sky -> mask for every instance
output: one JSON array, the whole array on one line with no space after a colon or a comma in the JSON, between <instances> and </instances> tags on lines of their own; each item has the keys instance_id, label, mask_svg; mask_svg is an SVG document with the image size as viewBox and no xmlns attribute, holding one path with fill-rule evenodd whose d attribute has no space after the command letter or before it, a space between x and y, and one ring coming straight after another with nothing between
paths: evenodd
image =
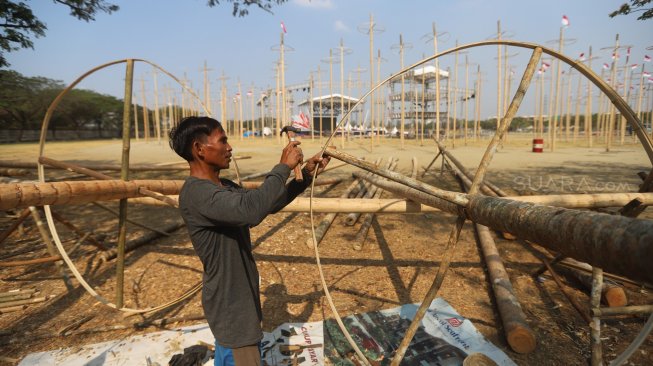
<instances>
[{"instance_id":1,"label":"sky","mask_svg":"<svg viewBox=\"0 0 653 366\"><path fill-rule=\"evenodd\" d=\"M349 52L344 57L344 80L360 78L366 85L344 93L357 97L369 90L370 44L367 28L372 15L378 30L374 35L374 55L380 50L382 58L381 73L383 79L400 70L399 38L404 42L404 67L434 54L431 31L434 23L439 34L439 52L461 45L497 38L497 21L501 24L502 38L539 44L557 50L562 16L566 15L570 23L564 30L565 45L562 53L575 58L593 48L593 68L598 75L604 62L609 64L617 33L621 45L631 46L630 64L641 64L645 55L653 56L653 20L639 21L634 14L612 18L607 15L625 1L587 0L568 1L482 0L437 1L433 0L394 1L386 0L292 0L273 8L273 14L255 8L245 17L233 17L231 4L224 2L216 7L208 7L205 0L108 0L121 8L112 14L98 14L95 21L87 23L71 17L66 7L50 1L28 1L34 13L48 28L45 37L34 39L34 49L25 49L5 54L13 69L27 76L43 76L69 84L89 69L110 61L128 58L141 58L156 63L181 79L186 77L197 91L203 91L203 63L208 65L212 100L217 100L223 72L229 96L235 95L240 80L243 96L253 86L254 96L275 85L275 66L280 56L278 48L282 31L280 24L284 23L287 31L284 35L285 45L291 49L285 56L287 86L307 83L312 71L315 81L321 68L322 94L328 94L329 66L329 50L339 48L341 40ZM476 69L480 64L484 89L481 99L481 114L483 118L496 115L497 47L475 47L458 59L459 86L464 87L465 57L470 71L469 88L474 85ZM88 77L79 87L123 98L125 66L112 66ZM508 51L510 65L514 65L515 79L510 88L513 94L531 53L528 49L510 47ZM144 79L150 107L153 87L152 68L144 63L136 63L134 91L140 104L140 79ZM531 87L520 114L534 114L534 91ZM340 64L333 64L333 93L340 93ZM165 87L180 89L172 80L160 75L157 82L160 94ZM454 70L454 55L440 58L441 68ZM620 65L625 64L625 48L619 60ZM653 69L653 63L647 63L646 68Z\"/></svg>"}]
</instances>

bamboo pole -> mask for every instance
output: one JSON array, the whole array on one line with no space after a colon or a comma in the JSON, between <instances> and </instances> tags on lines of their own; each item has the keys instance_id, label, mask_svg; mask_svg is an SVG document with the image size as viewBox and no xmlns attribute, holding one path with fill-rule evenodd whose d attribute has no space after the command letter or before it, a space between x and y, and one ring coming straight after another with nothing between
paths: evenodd
<instances>
[{"instance_id":1,"label":"bamboo pole","mask_svg":"<svg viewBox=\"0 0 653 366\"><path fill-rule=\"evenodd\" d=\"M88 241L99 249L104 251L108 249L96 239L89 233L84 232L68 221L64 219L61 215L53 211L52 212L53 218L65 226L70 230L74 232L79 238L83 238Z\"/></svg>"},{"instance_id":2,"label":"bamboo pole","mask_svg":"<svg viewBox=\"0 0 653 366\"><path fill-rule=\"evenodd\" d=\"M531 353L536 348L536 336L525 319L525 315L515 294L508 274L504 266L491 234L487 226L476 224L474 226L478 235L483 256L485 260L488 270L489 278L493 291L502 322L506 338L512 350L518 353L524 354Z\"/></svg>"},{"instance_id":3,"label":"bamboo pole","mask_svg":"<svg viewBox=\"0 0 653 366\"><path fill-rule=\"evenodd\" d=\"M469 66L468 57L469 56L465 55L465 89L464 96L465 94L464 105L464 111L465 109L464 117L465 115L464 124L464 145L467 146L468 132L468 103L469 97L468 93L469 71Z\"/></svg>"},{"instance_id":4,"label":"bamboo pole","mask_svg":"<svg viewBox=\"0 0 653 366\"><path fill-rule=\"evenodd\" d=\"M12 234L24 221L29 215L30 217L30 211L28 208L24 208L21 212L17 218L13 221L9 228L8 228L0 234L0 244Z\"/></svg>"},{"instance_id":5,"label":"bamboo pole","mask_svg":"<svg viewBox=\"0 0 653 366\"><path fill-rule=\"evenodd\" d=\"M32 217L36 224L41 237L43 241L46 246L47 250L51 257L57 256L57 252L52 242L48 232L41 218L39 211L34 206L30 206L29 209ZM70 279L66 273L63 264L64 263L60 260L54 263L68 291L72 291L74 288Z\"/></svg>"},{"instance_id":6,"label":"bamboo pole","mask_svg":"<svg viewBox=\"0 0 653 366\"><path fill-rule=\"evenodd\" d=\"M131 240L127 242L124 249L124 253L128 253L141 246L149 244L154 240L160 237L165 236L162 233L166 236L170 236L170 234L179 229L185 225L183 221L179 221L166 225L162 230L158 230L147 233L136 239ZM101 253L101 257L104 262L109 261L118 257L119 254L117 249L114 248Z\"/></svg>"},{"instance_id":7,"label":"bamboo pole","mask_svg":"<svg viewBox=\"0 0 653 366\"><path fill-rule=\"evenodd\" d=\"M623 287L622 287L611 281L602 281L602 286L599 291L600 299L604 303L610 307L615 307L626 306L628 303L628 299ZM593 288L592 275L584 271L580 271L573 268L560 265L555 267L557 272L578 282L585 291L589 290L591 297L591 292ZM592 272L593 267L584 263L579 262L572 260L568 261L573 262L580 266L582 266Z\"/></svg>"},{"instance_id":8,"label":"bamboo pole","mask_svg":"<svg viewBox=\"0 0 653 366\"><path fill-rule=\"evenodd\" d=\"M453 130L452 144L452 148L455 148L456 144L457 134L457 116L458 112L457 108L458 90L458 52L455 52L454 61L454 67L453 94L452 108L453 114L452 128ZM455 47L458 48L458 40L456 40Z\"/></svg>"},{"instance_id":9,"label":"bamboo pole","mask_svg":"<svg viewBox=\"0 0 653 366\"><path fill-rule=\"evenodd\" d=\"M374 50L373 43L374 39L373 35L375 30L375 25L372 13L370 13L369 36L370 36L369 49L369 53L370 61L369 65L370 75L370 88L374 88ZM370 125L371 129L370 140L370 152L374 151L373 150L374 142L374 134L379 132L376 128L375 115L375 93L372 93L370 100Z\"/></svg>"},{"instance_id":10,"label":"bamboo pole","mask_svg":"<svg viewBox=\"0 0 653 366\"><path fill-rule=\"evenodd\" d=\"M324 217L315 230L316 239L315 243L319 245L327 231L330 226L335 219L337 213L333 212L335 213L330 213ZM356 188L360 186L362 187L362 183L359 179L355 179L340 196L340 199L346 199ZM314 244L313 238L312 237L306 240L306 246L309 248L313 248ZM316 203L317 198L312 198L313 204L317 204ZM309 211L314 206L310 206L312 202L309 202ZM287 207L291 205L287 205Z\"/></svg>"},{"instance_id":11,"label":"bamboo pole","mask_svg":"<svg viewBox=\"0 0 653 366\"><path fill-rule=\"evenodd\" d=\"M647 315L653 313L653 305L641 305L637 306L612 307L604 308L593 308L591 311L592 316L599 317L606 317L622 315Z\"/></svg>"},{"instance_id":12,"label":"bamboo pole","mask_svg":"<svg viewBox=\"0 0 653 366\"><path fill-rule=\"evenodd\" d=\"M62 257L59 255L50 256L41 258L26 260L0 262L0 267L12 267L25 266L37 264L47 263L61 261Z\"/></svg>"},{"instance_id":13,"label":"bamboo pole","mask_svg":"<svg viewBox=\"0 0 653 366\"><path fill-rule=\"evenodd\" d=\"M435 119L436 127L436 134L438 141L440 138L440 88L439 61L436 57L435 61L435 81L436 85L435 106L436 115ZM434 21L432 24L434 52L436 55L438 52L438 47L437 38L436 25Z\"/></svg>"},{"instance_id":14,"label":"bamboo pole","mask_svg":"<svg viewBox=\"0 0 653 366\"><path fill-rule=\"evenodd\" d=\"M590 324L590 335L592 347L591 348L591 365L596 366L602 365L603 363L602 344L600 334L601 330L600 323L600 317L592 315L592 318ZM590 305L591 309L598 309L600 305L601 293L601 289L603 286L603 270L594 266L592 274L592 279L591 300Z\"/></svg>"},{"instance_id":15,"label":"bamboo pole","mask_svg":"<svg viewBox=\"0 0 653 366\"><path fill-rule=\"evenodd\" d=\"M130 120L129 118L130 112L133 78L134 60L128 60L126 66L124 112L123 117L122 142L122 159L121 180L125 181L129 181L129 165L130 143ZM118 244L117 248L118 256L118 261L116 267L116 305L119 309L123 307L124 260L124 254L127 224L126 220L127 216L127 199L122 198L119 204L119 211ZM160 122L158 114L158 100L156 78L156 68L153 71L155 94L155 115L157 126L157 137L160 142Z\"/></svg>"},{"instance_id":16,"label":"bamboo pole","mask_svg":"<svg viewBox=\"0 0 653 366\"><path fill-rule=\"evenodd\" d=\"M48 300L54 296L51 295L49 296L37 297L23 300L19 300L0 303L0 309L4 309L12 307L33 304L47 301Z\"/></svg>"},{"instance_id":17,"label":"bamboo pole","mask_svg":"<svg viewBox=\"0 0 653 366\"><path fill-rule=\"evenodd\" d=\"M473 224L478 235L481 251L487 267L490 282L502 322L506 338L509 344L514 351L523 354L532 352L536 346L536 336L526 321L518 299L515 294L509 277L490 231L485 225ZM470 179L454 166L450 166L454 169L454 175L460 178L461 186L466 189L472 184Z\"/></svg>"},{"instance_id":18,"label":"bamboo pole","mask_svg":"<svg viewBox=\"0 0 653 366\"><path fill-rule=\"evenodd\" d=\"M592 82L588 78L587 95L587 102L585 123L586 125L585 130L587 135L588 143L589 148L593 147L593 126L592 103ZM590 45L589 49L588 66L591 70L592 52L592 48Z\"/></svg>"},{"instance_id":19,"label":"bamboo pole","mask_svg":"<svg viewBox=\"0 0 653 366\"><path fill-rule=\"evenodd\" d=\"M144 137L146 142L149 142L150 134L149 116L149 112L147 106L147 101L145 95L145 81L143 77L142 76L140 80L141 84L141 95L143 107L143 113L144 133Z\"/></svg>"},{"instance_id":20,"label":"bamboo pole","mask_svg":"<svg viewBox=\"0 0 653 366\"><path fill-rule=\"evenodd\" d=\"M285 72L285 54L284 33L280 32L281 39L280 46L280 72L281 94L281 121L277 124L279 128L278 133L281 131L279 123L285 124L287 123L286 106L286 95Z\"/></svg>"},{"instance_id":21,"label":"bamboo pole","mask_svg":"<svg viewBox=\"0 0 653 366\"><path fill-rule=\"evenodd\" d=\"M614 104L610 104L609 109L609 121L608 125L606 129L606 152L611 152L612 139L614 134L615 112L615 108ZM611 64L610 75L610 82L614 90L618 95L618 84L616 80L617 60L617 54L619 47L619 34L616 34L614 51L613 52L613 60Z\"/></svg>"},{"instance_id":22,"label":"bamboo pole","mask_svg":"<svg viewBox=\"0 0 653 366\"><path fill-rule=\"evenodd\" d=\"M374 197L378 187L369 184L365 187L365 191L360 198L365 199L370 199ZM345 220L345 224L348 226L353 226L358 220L362 213L357 212L353 212L348 214ZM385 168L393 172L397 164L393 157L389 157Z\"/></svg>"},{"instance_id":23,"label":"bamboo pole","mask_svg":"<svg viewBox=\"0 0 653 366\"><path fill-rule=\"evenodd\" d=\"M405 84L404 86L405 80L405 73L401 73L401 104L400 127L400 136L401 150L405 149L404 139L405 123ZM400 69L403 70L404 68L404 48L403 37L400 32L399 39L400 61Z\"/></svg>"},{"instance_id":24,"label":"bamboo pole","mask_svg":"<svg viewBox=\"0 0 653 366\"><path fill-rule=\"evenodd\" d=\"M551 147L551 151L555 151L556 147L557 132L558 110L560 92L561 64L559 59L556 59L556 68L555 91L555 97L553 103L553 113L550 117L550 121L552 117L553 119L552 123L550 122L550 131ZM560 26L560 31L558 52L561 53L563 52L564 36L564 26ZM549 98L553 99L553 95Z\"/></svg>"},{"instance_id":25,"label":"bamboo pole","mask_svg":"<svg viewBox=\"0 0 653 366\"><path fill-rule=\"evenodd\" d=\"M578 81L576 95L576 106L574 116L575 114L574 121L574 129L572 139L572 143L576 144L579 132L580 126L580 114L581 96L582 78L580 74L578 76Z\"/></svg>"},{"instance_id":26,"label":"bamboo pole","mask_svg":"<svg viewBox=\"0 0 653 366\"><path fill-rule=\"evenodd\" d=\"M341 37L339 51L340 55L340 88L341 92L340 99L341 123L342 124L341 139L341 148L344 149L345 141L345 124L342 118L345 115L344 108L344 56L345 50L343 40Z\"/></svg>"},{"instance_id":27,"label":"bamboo pole","mask_svg":"<svg viewBox=\"0 0 653 366\"><path fill-rule=\"evenodd\" d=\"M406 333L391 362L391 366L398 366L403 358L408 347L415 333L419 327L422 319L431 303L435 297L445 278L451 260L462 228L467 218L464 210L457 209L457 219L450 233L449 239L442 256L443 259L433 282L416 313ZM507 130L523 99L541 57L542 51L541 47L536 47L532 54L519 86L512 101L493 138L489 144L479 166L469 191L470 203L467 207L468 208L472 205L472 201L478 197L477 193L485 176L485 172L497 148L500 141Z\"/></svg>"},{"instance_id":28,"label":"bamboo pole","mask_svg":"<svg viewBox=\"0 0 653 366\"><path fill-rule=\"evenodd\" d=\"M157 140L160 144L161 140L161 123L159 107L158 100L158 91L157 78L158 72L156 68L153 68L152 72L154 88L154 105L155 103L154 115L156 127Z\"/></svg>"},{"instance_id":29,"label":"bamboo pole","mask_svg":"<svg viewBox=\"0 0 653 366\"><path fill-rule=\"evenodd\" d=\"M134 125L135 137L136 141L140 141L139 130L138 111L138 106L136 102L134 101L133 105L134 111L133 115L134 117ZM136 99L133 95L133 100L135 100Z\"/></svg>"},{"instance_id":30,"label":"bamboo pole","mask_svg":"<svg viewBox=\"0 0 653 366\"><path fill-rule=\"evenodd\" d=\"M502 83L501 84L502 76L502 65L501 46L499 43L497 46L497 92L496 129L498 131L500 123L500 117L502 114L502 87L501 89ZM501 31L500 20L497 20L497 40L501 41Z\"/></svg>"}]
</instances>

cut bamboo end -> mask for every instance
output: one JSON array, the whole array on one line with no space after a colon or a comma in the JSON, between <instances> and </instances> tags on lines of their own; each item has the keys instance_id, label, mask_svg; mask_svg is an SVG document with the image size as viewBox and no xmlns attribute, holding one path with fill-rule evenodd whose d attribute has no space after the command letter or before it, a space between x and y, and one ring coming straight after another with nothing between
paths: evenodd
<instances>
[{"instance_id":1,"label":"cut bamboo end","mask_svg":"<svg viewBox=\"0 0 653 366\"><path fill-rule=\"evenodd\" d=\"M463 366L497 366L496 362L484 354L480 353L472 353L465 358L463 362Z\"/></svg>"},{"instance_id":2,"label":"cut bamboo end","mask_svg":"<svg viewBox=\"0 0 653 366\"><path fill-rule=\"evenodd\" d=\"M619 307L626 306L628 303L627 295L622 287L615 286L611 286L603 292L604 302L610 307Z\"/></svg>"},{"instance_id":3,"label":"cut bamboo end","mask_svg":"<svg viewBox=\"0 0 653 366\"><path fill-rule=\"evenodd\" d=\"M519 324L514 324L511 329L507 331L507 340L512 350L518 353L523 354L527 354L535 350L536 346L536 338L533 332L529 329Z\"/></svg>"}]
</instances>

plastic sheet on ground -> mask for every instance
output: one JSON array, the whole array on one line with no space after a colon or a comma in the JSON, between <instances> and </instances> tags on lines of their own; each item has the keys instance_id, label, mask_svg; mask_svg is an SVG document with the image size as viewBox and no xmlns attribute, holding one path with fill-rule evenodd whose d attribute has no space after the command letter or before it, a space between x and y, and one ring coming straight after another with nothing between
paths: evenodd
<instances>
[{"instance_id":1,"label":"plastic sheet on ground","mask_svg":"<svg viewBox=\"0 0 653 366\"><path fill-rule=\"evenodd\" d=\"M157 332L89 345L30 354L20 362L19 366L72 365L88 366L103 365L140 365L165 366L174 354L183 353L183 349L201 342L213 344L213 337L206 323L172 330ZM508 356L482 336L470 321L459 315L445 300L438 298L432 302L406 354L402 365L462 365L464 359L470 355L482 354L499 365L515 365ZM286 323L265 334L261 343L264 362L268 365L355 365L350 359L354 353L334 320L329 319L322 322L296 323ZM385 365L389 363L404 334L416 312L419 304L408 304L396 308L353 315L343 318L344 324L367 358L374 363ZM207 359L205 366L213 365L213 359Z\"/></svg>"}]
</instances>

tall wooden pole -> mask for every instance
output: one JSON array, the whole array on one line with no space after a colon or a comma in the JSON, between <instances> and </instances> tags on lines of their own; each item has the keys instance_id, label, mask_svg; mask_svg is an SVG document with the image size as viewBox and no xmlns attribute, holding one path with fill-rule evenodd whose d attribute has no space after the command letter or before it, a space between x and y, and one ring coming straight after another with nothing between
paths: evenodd
<instances>
[{"instance_id":1,"label":"tall wooden pole","mask_svg":"<svg viewBox=\"0 0 653 366\"><path fill-rule=\"evenodd\" d=\"M345 141L345 125L341 122L345 122L341 120L345 116L344 99L344 55L345 51L343 39L341 37L339 50L340 54L340 88L341 92L340 99L341 125L342 123L341 140L341 148L344 149Z\"/></svg>"},{"instance_id":2,"label":"tall wooden pole","mask_svg":"<svg viewBox=\"0 0 653 366\"><path fill-rule=\"evenodd\" d=\"M566 78L567 85L566 96L565 100L566 100L565 126L565 142L569 142L570 132L570 121L571 99L571 92L572 78L571 69Z\"/></svg>"},{"instance_id":3,"label":"tall wooden pole","mask_svg":"<svg viewBox=\"0 0 653 366\"><path fill-rule=\"evenodd\" d=\"M639 83L637 107L637 115L640 120L640 121L644 122L642 119L642 108L643 90L644 92L643 86L645 82L645 77L644 79L645 71L645 65L643 62L641 69L641 73L639 79Z\"/></svg>"},{"instance_id":4,"label":"tall wooden pole","mask_svg":"<svg viewBox=\"0 0 653 366\"><path fill-rule=\"evenodd\" d=\"M134 101L133 105L134 109L134 125L135 137L136 141L139 141L139 130L138 111L138 107L136 102ZM133 97L133 101L134 100L137 98Z\"/></svg>"},{"instance_id":5,"label":"tall wooden pole","mask_svg":"<svg viewBox=\"0 0 653 366\"><path fill-rule=\"evenodd\" d=\"M380 134L381 128L385 128L385 123L384 118L385 114L382 106L384 105L385 97L384 93L382 91L380 94L381 96L377 102L378 113L377 114L379 121L378 125L379 129L379 134L376 135L377 140L377 144L380 144ZM381 52L379 48L377 51L377 80L381 80L380 70L381 60Z\"/></svg>"},{"instance_id":6,"label":"tall wooden pole","mask_svg":"<svg viewBox=\"0 0 653 366\"><path fill-rule=\"evenodd\" d=\"M321 72L320 65L318 65L317 74L318 72L318 93L320 98L319 99L319 114L320 136L320 142L322 139L322 134L324 126L323 125L323 107L322 103L323 99L322 91L322 87Z\"/></svg>"},{"instance_id":7,"label":"tall wooden pole","mask_svg":"<svg viewBox=\"0 0 653 366\"><path fill-rule=\"evenodd\" d=\"M370 43L369 41L370 71L370 89L374 87L374 62L373 43L374 39L373 35L375 26L372 13L370 13L369 31ZM370 152L374 151L373 150L374 142L374 134L378 133L376 129L375 115L374 111L375 107L375 92L370 95L370 125L371 129L370 136Z\"/></svg>"},{"instance_id":8,"label":"tall wooden pole","mask_svg":"<svg viewBox=\"0 0 653 366\"><path fill-rule=\"evenodd\" d=\"M309 78L309 113L310 123L309 127L311 128L311 141L314 141L315 137L314 136L315 127L314 129L314 110L313 106L314 90L314 84L313 73L311 70Z\"/></svg>"},{"instance_id":9,"label":"tall wooden pole","mask_svg":"<svg viewBox=\"0 0 653 366\"><path fill-rule=\"evenodd\" d=\"M502 83L502 58L501 54L502 46L498 44L497 49L497 112L496 129L498 130L502 114L502 87L501 89ZM497 40L501 41L501 32L500 19L497 22Z\"/></svg>"},{"instance_id":10,"label":"tall wooden pole","mask_svg":"<svg viewBox=\"0 0 653 366\"><path fill-rule=\"evenodd\" d=\"M422 124L421 129L421 139L420 146L424 146L424 139L425 119L426 101L425 97L426 95L425 82L425 78L426 70L423 68L421 83L421 110L422 114L421 119Z\"/></svg>"},{"instance_id":11,"label":"tall wooden pole","mask_svg":"<svg viewBox=\"0 0 653 366\"><path fill-rule=\"evenodd\" d=\"M404 72L401 75L401 99L400 132L401 149L403 150L405 148L404 143L405 119L405 105L404 107L405 101L405 92L404 79L405 81ZM402 34L400 34L399 37L400 61L400 70L404 70L404 58L403 60L404 47Z\"/></svg>"},{"instance_id":12,"label":"tall wooden pole","mask_svg":"<svg viewBox=\"0 0 653 366\"><path fill-rule=\"evenodd\" d=\"M630 69L629 65L630 50L630 46L627 51L624 66L624 72L623 76L624 80L624 88L623 97L627 104L628 103L630 92ZM625 116L622 115L619 122L620 136L620 145L624 145L625 141L626 124L627 124Z\"/></svg>"},{"instance_id":13,"label":"tall wooden pole","mask_svg":"<svg viewBox=\"0 0 653 366\"><path fill-rule=\"evenodd\" d=\"M250 99L251 106L250 129L252 133L252 138L255 137L254 131L256 130L255 125L254 121L255 121L254 96L254 83L252 83L251 88L248 92L248 96L251 100Z\"/></svg>"},{"instance_id":14,"label":"tall wooden pole","mask_svg":"<svg viewBox=\"0 0 653 366\"><path fill-rule=\"evenodd\" d=\"M237 118L238 123L239 139L242 141L244 138L243 119L242 96L241 83L239 79L238 81L238 95L237 99L238 109L238 120Z\"/></svg>"},{"instance_id":15,"label":"tall wooden pole","mask_svg":"<svg viewBox=\"0 0 653 366\"><path fill-rule=\"evenodd\" d=\"M222 70L221 76L217 79L221 81L220 104L220 117L222 122L226 130L228 136L230 132L234 133L230 130L227 118L227 93L225 81L229 78L225 76L224 70Z\"/></svg>"},{"instance_id":16,"label":"tall wooden pole","mask_svg":"<svg viewBox=\"0 0 653 366\"><path fill-rule=\"evenodd\" d=\"M555 91L555 95L553 107L553 115L549 117L553 119L553 123L550 124L551 151L555 151L556 146L557 132L558 110L560 93L561 63L559 59L556 59L556 74ZM563 52L564 32L565 27L561 25L560 30L559 43L559 47L558 52L561 53Z\"/></svg>"},{"instance_id":17,"label":"tall wooden pole","mask_svg":"<svg viewBox=\"0 0 653 366\"><path fill-rule=\"evenodd\" d=\"M477 78L475 92L475 113L474 136L474 141L478 141L480 137L480 104L481 82L481 76L480 65L477 65Z\"/></svg>"},{"instance_id":18,"label":"tall wooden pole","mask_svg":"<svg viewBox=\"0 0 653 366\"><path fill-rule=\"evenodd\" d=\"M615 117L615 107L613 103L609 103L609 121L607 129L606 144L606 152L609 152L611 149L614 127ZM619 34L617 34L615 40L615 45L613 53L613 60L611 64L610 77L610 82L613 88L618 92L618 84L616 80L617 60L617 55L619 47Z\"/></svg>"},{"instance_id":19,"label":"tall wooden pole","mask_svg":"<svg viewBox=\"0 0 653 366\"><path fill-rule=\"evenodd\" d=\"M285 124L287 123L286 106L286 98L285 75L285 57L284 52L284 34L282 31L280 34L281 41L280 44L280 72L281 78L280 76L281 90L281 123ZM278 128L277 133L278 135L281 128L278 121L279 130Z\"/></svg>"},{"instance_id":20,"label":"tall wooden pole","mask_svg":"<svg viewBox=\"0 0 653 366\"><path fill-rule=\"evenodd\" d=\"M124 94L122 137L121 181L129 181L129 165L130 143L130 108L132 103L131 99L132 93L133 81L134 59L128 59L126 65L125 87ZM119 231L117 252L116 279L116 308L123 308L124 267L124 262L127 221L127 199L121 199L119 205Z\"/></svg>"},{"instance_id":21,"label":"tall wooden pole","mask_svg":"<svg viewBox=\"0 0 653 366\"><path fill-rule=\"evenodd\" d=\"M204 101L205 105L208 110L209 114L212 114L211 106L210 91L210 84L208 75L208 71L209 71L213 70L207 67L207 63L205 59L204 64L203 70L204 78Z\"/></svg>"},{"instance_id":22,"label":"tall wooden pole","mask_svg":"<svg viewBox=\"0 0 653 366\"><path fill-rule=\"evenodd\" d=\"M280 92L280 64L277 64L276 67L276 95L275 101L276 111L276 129L275 134L277 137L278 144L282 144L281 133L280 135L281 127L281 122L280 99L281 99Z\"/></svg>"},{"instance_id":23,"label":"tall wooden pole","mask_svg":"<svg viewBox=\"0 0 653 366\"><path fill-rule=\"evenodd\" d=\"M468 105L469 97L471 97L466 93L468 93L469 71L469 66L468 57L469 56L465 55L465 90L464 111L465 109L464 118L465 118L464 123L464 145L466 146L467 145L468 123Z\"/></svg>"},{"instance_id":24,"label":"tall wooden pole","mask_svg":"<svg viewBox=\"0 0 653 366\"><path fill-rule=\"evenodd\" d=\"M158 93L157 78L158 70L153 68L152 72L154 88L154 101L155 107L154 114L156 127L157 141L161 143L161 127L160 114L158 100Z\"/></svg>"},{"instance_id":25,"label":"tall wooden pole","mask_svg":"<svg viewBox=\"0 0 653 366\"><path fill-rule=\"evenodd\" d=\"M592 82L588 78L587 97L586 116L585 121L585 125L586 123L585 129L588 141L588 146L590 149L593 145L593 127L592 104ZM592 52L592 48L590 45L589 49L588 68L591 69Z\"/></svg>"},{"instance_id":26,"label":"tall wooden pole","mask_svg":"<svg viewBox=\"0 0 653 366\"><path fill-rule=\"evenodd\" d=\"M333 133L334 131L334 111L333 106L334 108L333 97L333 60L332 49L330 49L329 52L329 85L330 107L330 132Z\"/></svg>"},{"instance_id":27,"label":"tall wooden pole","mask_svg":"<svg viewBox=\"0 0 653 366\"><path fill-rule=\"evenodd\" d=\"M457 115L458 83L458 51L456 51L454 59L455 59L454 63L453 98L452 104L453 104L452 111L453 109L453 119L452 123L453 133L452 144L452 148L455 148L456 144L457 132ZM458 48L458 42L456 39L455 47Z\"/></svg>"},{"instance_id":28,"label":"tall wooden pole","mask_svg":"<svg viewBox=\"0 0 653 366\"><path fill-rule=\"evenodd\" d=\"M436 132L437 140L441 139L440 138L440 80L439 59L435 58L435 89L436 87L435 96L435 114ZM433 21L432 25L433 45L435 54L439 53L438 52L438 45L437 38L436 25Z\"/></svg>"},{"instance_id":29,"label":"tall wooden pole","mask_svg":"<svg viewBox=\"0 0 653 366\"><path fill-rule=\"evenodd\" d=\"M452 137L450 136L451 114L451 85L450 87L451 77L450 69L451 68L447 67L447 75L449 75L447 79L446 96L447 94L447 115L445 129L445 139L447 140Z\"/></svg>"},{"instance_id":30,"label":"tall wooden pole","mask_svg":"<svg viewBox=\"0 0 653 366\"><path fill-rule=\"evenodd\" d=\"M575 111L574 128L572 140L573 144L575 145L577 141L580 125L580 107L582 99L582 78L583 80L581 73L578 76L578 81L576 95L576 106Z\"/></svg>"},{"instance_id":31,"label":"tall wooden pole","mask_svg":"<svg viewBox=\"0 0 653 366\"><path fill-rule=\"evenodd\" d=\"M147 106L147 102L145 94L145 82L144 78L141 77L140 82L141 80L141 93L143 108L144 131L144 137L146 142L149 142L150 134L149 116L149 112Z\"/></svg>"}]
</instances>

